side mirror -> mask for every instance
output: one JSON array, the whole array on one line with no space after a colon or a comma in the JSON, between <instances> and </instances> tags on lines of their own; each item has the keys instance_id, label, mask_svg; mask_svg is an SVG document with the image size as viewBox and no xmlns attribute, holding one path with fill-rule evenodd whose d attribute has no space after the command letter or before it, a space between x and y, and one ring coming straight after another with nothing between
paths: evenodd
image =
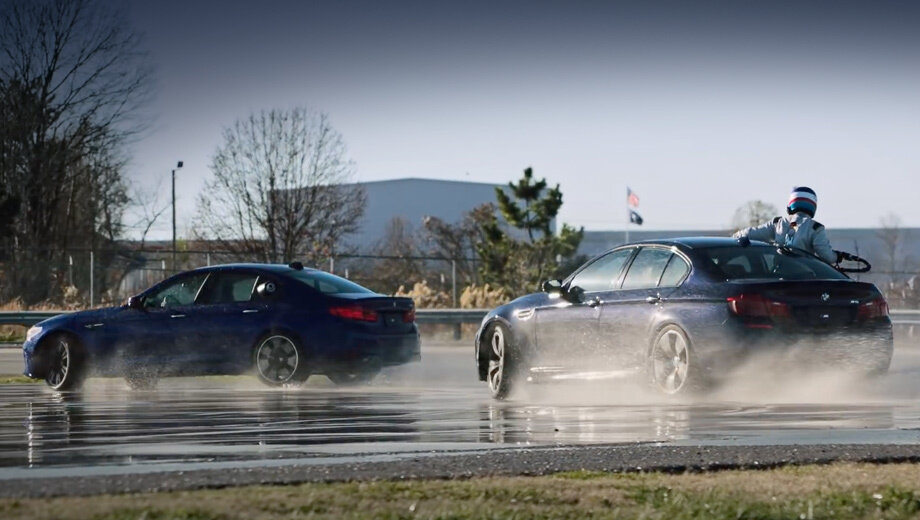
<instances>
[{"instance_id":1,"label":"side mirror","mask_svg":"<svg viewBox=\"0 0 920 520\"><path fill-rule=\"evenodd\" d=\"M553 293L562 293L562 284L560 280L555 279L544 281L541 285L541 291L552 294Z\"/></svg>"},{"instance_id":2,"label":"side mirror","mask_svg":"<svg viewBox=\"0 0 920 520\"><path fill-rule=\"evenodd\" d=\"M261 284L256 288L256 293L261 297L266 298L272 296L277 290L277 285L273 282L269 281Z\"/></svg>"},{"instance_id":3,"label":"side mirror","mask_svg":"<svg viewBox=\"0 0 920 520\"><path fill-rule=\"evenodd\" d=\"M584 301L584 296L585 292L584 289L578 286L571 286L566 295L566 299L574 303L578 303Z\"/></svg>"},{"instance_id":4,"label":"side mirror","mask_svg":"<svg viewBox=\"0 0 920 520\"><path fill-rule=\"evenodd\" d=\"M134 295L136 296L131 296L126 300L125 306L132 309L142 309L143 305L143 301L140 296Z\"/></svg>"}]
</instances>

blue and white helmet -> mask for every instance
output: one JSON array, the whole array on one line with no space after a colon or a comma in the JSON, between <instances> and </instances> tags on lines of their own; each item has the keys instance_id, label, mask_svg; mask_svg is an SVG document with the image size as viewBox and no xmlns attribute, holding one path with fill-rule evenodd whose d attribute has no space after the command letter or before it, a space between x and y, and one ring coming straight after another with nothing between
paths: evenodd
<instances>
[{"instance_id":1,"label":"blue and white helmet","mask_svg":"<svg viewBox=\"0 0 920 520\"><path fill-rule=\"evenodd\" d=\"M791 215L799 212L803 212L814 218L817 206L817 197L815 191L808 187L800 186L802 187L794 187L791 194L787 206L787 212Z\"/></svg>"}]
</instances>

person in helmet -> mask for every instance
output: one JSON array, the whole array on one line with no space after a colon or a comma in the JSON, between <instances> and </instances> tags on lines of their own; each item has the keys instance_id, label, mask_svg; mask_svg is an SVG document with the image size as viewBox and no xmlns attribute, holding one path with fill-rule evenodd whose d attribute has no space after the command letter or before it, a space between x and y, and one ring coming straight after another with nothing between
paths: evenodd
<instances>
[{"instance_id":1,"label":"person in helmet","mask_svg":"<svg viewBox=\"0 0 920 520\"><path fill-rule=\"evenodd\" d=\"M787 216L778 216L760 225L739 230L732 236L737 239L745 237L749 239L776 243L783 246L801 249L811 253L830 263L838 262L837 254L832 248L828 239L823 225L814 220L817 204L817 197L815 191L808 187L793 187L787 206Z\"/></svg>"}]
</instances>

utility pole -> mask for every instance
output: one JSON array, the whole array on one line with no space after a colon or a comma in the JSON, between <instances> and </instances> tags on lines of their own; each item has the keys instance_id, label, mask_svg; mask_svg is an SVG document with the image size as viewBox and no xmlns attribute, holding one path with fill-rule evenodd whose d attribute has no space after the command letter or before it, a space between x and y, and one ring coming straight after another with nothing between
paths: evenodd
<instances>
[{"instance_id":1,"label":"utility pole","mask_svg":"<svg viewBox=\"0 0 920 520\"><path fill-rule=\"evenodd\" d=\"M172 268L174 272L177 271L176 246L176 205L175 182L175 174L177 169L181 169L183 166L183 161L178 161L176 168L172 170Z\"/></svg>"}]
</instances>

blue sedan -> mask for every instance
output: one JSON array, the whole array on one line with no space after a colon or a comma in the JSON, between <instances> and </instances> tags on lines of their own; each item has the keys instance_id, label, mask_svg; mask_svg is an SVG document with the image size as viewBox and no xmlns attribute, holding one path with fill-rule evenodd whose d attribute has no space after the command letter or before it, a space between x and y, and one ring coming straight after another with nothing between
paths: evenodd
<instances>
[{"instance_id":1,"label":"blue sedan","mask_svg":"<svg viewBox=\"0 0 920 520\"><path fill-rule=\"evenodd\" d=\"M348 280L320 270L305 268L298 261L289 265L259 264L235 264L201 268L176 275L129 299L124 306L63 314L44 321L29 329L23 348L26 377L42 378L55 390L77 389L86 377L94 375L124 377L133 388L153 387L161 376L176 375L237 374L253 372L267 385L299 384L313 374L324 374L338 385L371 381L382 367L420 361L420 344L413 300L381 295Z\"/></svg>"},{"instance_id":2,"label":"blue sedan","mask_svg":"<svg viewBox=\"0 0 920 520\"><path fill-rule=\"evenodd\" d=\"M602 376L604 372L642 372L654 388L668 395L704 389L756 354L804 368L835 369L872 374L886 372L893 354L892 327L885 298L873 284L853 280L812 254L759 242L739 242L729 238L703 237L638 242L617 247L587 262L566 279L545 282L542 292L526 295L491 311L484 319L475 341L475 358L479 379L488 382L493 397L504 400L517 384L528 381L574 378L580 375Z\"/></svg>"}]
</instances>

